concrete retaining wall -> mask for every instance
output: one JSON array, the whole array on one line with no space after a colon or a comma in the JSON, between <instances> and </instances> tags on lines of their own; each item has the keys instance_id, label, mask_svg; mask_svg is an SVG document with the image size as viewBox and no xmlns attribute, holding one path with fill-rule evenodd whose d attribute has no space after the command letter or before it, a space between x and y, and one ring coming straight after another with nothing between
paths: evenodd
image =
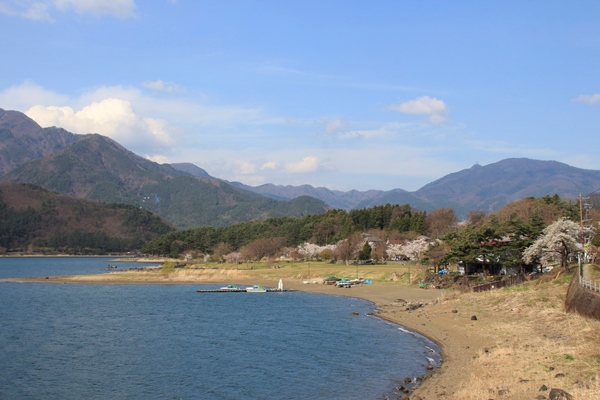
<instances>
[{"instance_id":1,"label":"concrete retaining wall","mask_svg":"<svg viewBox=\"0 0 600 400\"><path fill-rule=\"evenodd\" d=\"M577 273L574 273L569 286L565 302L565 307L568 312L575 312L581 315L599 320L600 320L600 293L587 289L583 288L579 285Z\"/></svg>"}]
</instances>

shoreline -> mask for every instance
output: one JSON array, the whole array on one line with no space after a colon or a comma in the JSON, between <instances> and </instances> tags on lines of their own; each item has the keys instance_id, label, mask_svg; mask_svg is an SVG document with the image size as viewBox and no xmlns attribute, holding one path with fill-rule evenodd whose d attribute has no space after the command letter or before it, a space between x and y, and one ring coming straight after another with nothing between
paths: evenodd
<instances>
[{"instance_id":1,"label":"shoreline","mask_svg":"<svg viewBox=\"0 0 600 400\"><path fill-rule=\"evenodd\" d=\"M409 395L413 398L427 400L446 395L446 391L456 384L455 376L446 376L448 371L453 371L475 356L479 349L473 336L468 339L469 345L465 345L462 329L451 328L448 312L440 310L435 312L436 307L442 306L446 300L456 297L456 293L452 291L431 289L419 289L400 284L366 284L349 288L340 288L328 285L289 281L284 281L284 288L296 291L357 298L373 303L375 316L413 331L431 341L439 347L440 365L427 373L419 384L414 386ZM232 283L221 280L168 280L145 277L134 279L119 279L117 273L80 276L62 276L23 278L12 278L0 280L2 282L61 284L103 284L130 285L134 284L149 285L182 285L225 284ZM256 284L277 288L277 282L269 279L237 278L234 283L249 286Z\"/></svg>"},{"instance_id":2,"label":"shoreline","mask_svg":"<svg viewBox=\"0 0 600 400\"><path fill-rule=\"evenodd\" d=\"M17 282L61 284L214 285L236 284L250 286L257 284L276 288L279 278L283 279L285 289L363 299L373 304L374 315L423 336L440 347L441 366L427 373L424 380L417 386L412 386L408 398L415 400L451 399L479 400L484 398L521 399L527 398L548 399L549 390L566 390L575 399L600 400L600 359L597 350L600 346L600 321L593 320L565 311L564 302L571 277L565 274L547 275L544 279L528 282L514 287L478 293L461 293L450 290L420 289L397 279L396 268L361 271L362 276L376 277L375 283L345 288L319 284L331 270L314 268L310 274L307 266L282 268L198 268L163 270L152 268L134 268L98 274L86 275L1 279L0 282ZM335 275L359 275L354 266L350 269L340 266ZM398 377L397 385L403 385L403 377Z\"/></svg>"}]
</instances>

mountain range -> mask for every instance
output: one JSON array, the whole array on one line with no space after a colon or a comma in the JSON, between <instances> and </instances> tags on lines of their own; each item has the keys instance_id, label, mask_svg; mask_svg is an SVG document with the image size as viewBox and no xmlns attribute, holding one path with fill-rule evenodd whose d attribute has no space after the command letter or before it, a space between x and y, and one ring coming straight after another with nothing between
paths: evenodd
<instances>
[{"instance_id":1,"label":"mountain range","mask_svg":"<svg viewBox=\"0 0 600 400\"><path fill-rule=\"evenodd\" d=\"M509 203L528 197L540 197L557 194L562 198L576 199L580 194L585 195L600 190L600 171L580 169L555 161L543 161L524 158L510 158L484 166L475 163L471 168L452 173L432 182L413 192L397 189L386 191L371 190L362 192L354 190L343 192L320 187L316 188L309 185L295 186L286 186L269 184L253 187L237 182L231 182L237 187L277 199L285 200L304 195L321 199L333 208L358 209L388 204L409 204L414 208L427 211L445 207L454 209L457 215L464 217L471 211L480 210L488 213L499 209Z\"/></svg>"},{"instance_id":2,"label":"mountain range","mask_svg":"<svg viewBox=\"0 0 600 400\"><path fill-rule=\"evenodd\" d=\"M254 187L213 177L200 167L190 163L158 164L138 156L109 138L98 134L76 135L59 128L43 128L21 112L0 110L0 180L34 184L59 193L110 203L125 203L146 209L163 217L180 228L203 226L224 226L239 222L283 216L299 216L325 212L328 208L357 209L387 204L407 204L416 209L428 211L444 207L452 207L461 218L473 210L494 211L511 202L526 197L539 197L556 194L563 198L572 198L600 189L600 171L579 169L560 162L513 158L482 166L477 164L468 169L449 174L412 192L401 189L357 191L340 191L307 185L287 186L268 184Z\"/></svg>"}]
</instances>

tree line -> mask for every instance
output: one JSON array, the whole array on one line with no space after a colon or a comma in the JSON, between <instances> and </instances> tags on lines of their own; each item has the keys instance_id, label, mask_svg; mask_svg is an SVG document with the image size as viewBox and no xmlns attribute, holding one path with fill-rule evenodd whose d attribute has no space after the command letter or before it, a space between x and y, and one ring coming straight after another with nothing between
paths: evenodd
<instances>
[{"instance_id":1,"label":"tree line","mask_svg":"<svg viewBox=\"0 0 600 400\"><path fill-rule=\"evenodd\" d=\"M433 266L444 266L460 262L484 265L500 264L514 267L519 271L523 271L525 265L538 265L552 257L557 258L562 266L566 268L568 255L577 251L576 240L580 243L579 239L583 231L580 224L580 207L578 203L570 200L563 200L557 195L538 198L529 197L509 204L497 211L488 215L480 212L471 212L468 219L464 225L440 236L438 241L425 253L426 261ZM592 236L592 230L585 230L592 245L598 246L598 239ZM599 216L596 211L594 218L597 222ZM561 237L557 236L557 232L565 235Z\"/></svg>"},{"instance_id":2,"label":"tree line","mask_svg":"<svg viewBox=\"0 0 600 400\"><path fill-rule=\"evenodd\" d=\"M419 258L422 262L439 268L459 261L466 262L500 263L518 267L521 271L525 265L541 261L543 252L550 254L546 247L538 247L537 253L530 249L530 258L524 258L525 251L536 244L547 228L556 221L566 220L574 224L579 223L579 204L571 200L564 200L556 195L538 198L530 197L509 204L497 211L488 214L481 210L472 211L465 221L460 222L451 208L436 209L428 213L412 209L409 205L387 205L349 211L331 210L324 214L307 216L300 218L276 218L237 224L222 228L199 228L172 232L147 242L142 248L143 253L175 257L183 253L210 254L215 261L258 260L287 252L287 256L334 258L343 261L373 258L386 259L401 255L411 258Z\"/></svg>"},{"instance_id":3,"label":"tree line","mask_svg":"<svg viewBox=\"0 0 600 400\"><path fill-rule=\"evenodd\" d=\"M205 227L172 232L147 242L141 249L142 253L175 257L185 251L195 251L206 254L212 254L217 246L225 244L234 252L257 240L269 239L281 247L293 247L306 242L314 243L318 245L334 244L358 232L373 230L385 231L391 236L398 236L404 233L413 232L417 234L426 234L429 221L426 212L412 209L409 205L387 205L348 211L338 209L330 210L323 214L313 214L298 218L288 217L270 218L264 221L254 221L236 224L221 228Z\"/></svg>"}]
</instances>

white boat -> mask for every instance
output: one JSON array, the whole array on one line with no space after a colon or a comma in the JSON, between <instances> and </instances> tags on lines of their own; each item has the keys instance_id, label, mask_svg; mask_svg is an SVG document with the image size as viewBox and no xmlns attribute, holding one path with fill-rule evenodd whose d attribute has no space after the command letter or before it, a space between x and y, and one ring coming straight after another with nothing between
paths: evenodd
<instances>
[{"instance_id":1,"label":"white boat","mask_svg":"<svg viewBox=\"0 0 600 400\"><path fill-rule=\"evenodd\" d=\"M262 293L267 292L267 289L264 287L259 285L255 285L251 287L247 287L246 290L247 292L256 293Z\"/></svg>"}]
</instances>

